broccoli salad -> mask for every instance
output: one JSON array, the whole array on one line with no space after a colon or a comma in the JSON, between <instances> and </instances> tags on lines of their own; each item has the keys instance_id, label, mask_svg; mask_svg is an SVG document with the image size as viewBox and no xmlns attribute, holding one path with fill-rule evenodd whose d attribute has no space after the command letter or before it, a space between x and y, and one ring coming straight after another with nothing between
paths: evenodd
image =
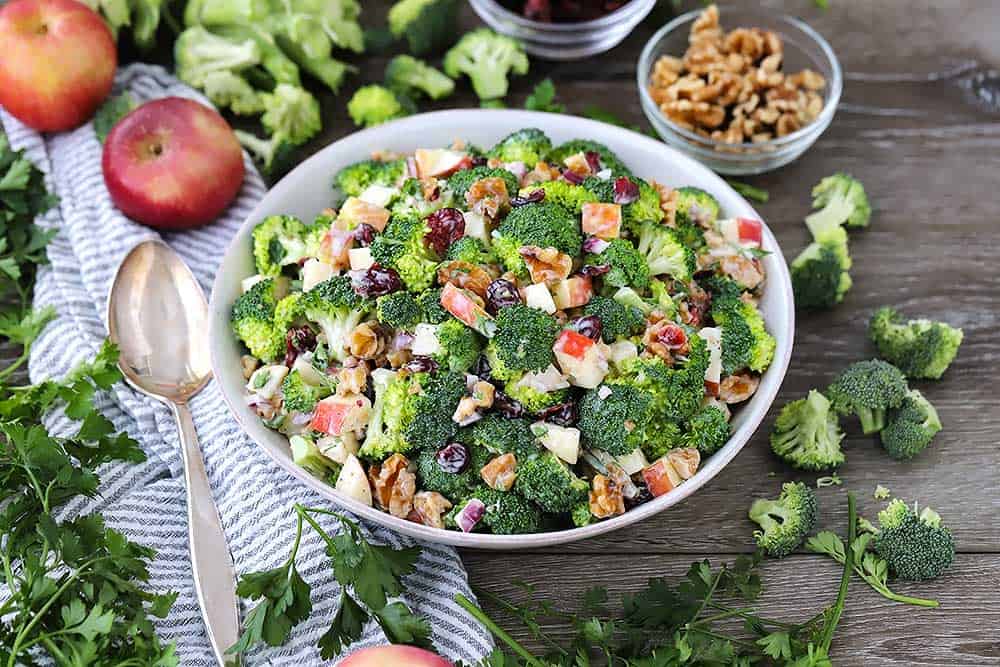
<instances>
[{"instance_id":1,"label":"broccoli salad","mask_svg":"<svg viewBox=\"0 0 1000 667\"><path fill-rule=\"evenodd\" d=\"M757 304L764 282L761 221L725 217L713 195L693 187L672 188L637 177L609 148L583 138L556 145L540 130L523 128L486 150L457 141L449 148L417 149L411 156L380 152L334 176L335 208L325 209L311 223L286 215L267 217L252 233L257 275L247 279L232 309L232 329L249 352L242 358L247 402L270 427L288 436L294 461L351 498L406 520L444 529L519 534L582 526L621 514L684 483L730 437L730 407L751 398L776 349Z\"/></svg>"}]
</instances>

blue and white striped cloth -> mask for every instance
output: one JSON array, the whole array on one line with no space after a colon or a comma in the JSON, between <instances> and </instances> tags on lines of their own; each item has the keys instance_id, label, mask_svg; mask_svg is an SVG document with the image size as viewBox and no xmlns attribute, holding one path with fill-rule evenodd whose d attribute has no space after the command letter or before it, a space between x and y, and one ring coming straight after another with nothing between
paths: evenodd
<instances>
[{"instance_id":1,"label":"blue and white striped cloth","mask_svg":"<svg viewBox=\"0 0 1000 667\"><path fill-rule=\"evenodd\" d=\"M33 381L64 374L76 363L94 356L106 336L103 307L118 263L134 245L157 234L126 219L112 204L101 177L101 147L89 124L67 133L41 136L0 110L0 119L13 147L26 150L28 157L45 173L48 188L59 196L59 205L41 221L60 230L48 248L50 265L40 271L36 288L36 306L52 305L59 315L32 349L29 372ZM157 591L176 590L180 595L168 618L157 625L162 639L175 642L182 666L213 664L193 589L187 547L185 500L176 430L169 410L123 385L101 399L101 407L117 426L141 441L149 460L141 465L109 464L99 470L103 481L98 499L73 503L67 513L103 512L110 524L159 552L152 564L150 588ZM320 506L329 504L278 467L236 426L214 381L192 400L191 406L205 456L207 469L237 570L241 573L277 567L287 558L294 530L293 503ZM465 569L453 548L422 543L423 553L407 583L406 603L432 623L434 641L440 652L453 659L478 660L493 647L488 633L452 601L456 591L470 595ZM311 536L300 550L298 562L303 577L312 585L313 613L284 647L257 650L246 660L249 665L322 665L315 644L336 611L339 592L321 542ZM190 266L207 294L228 241L267 189L249 159L242 191L223 219L202 229L162 235ZM207 102L159 67L138 64L119 70L115 93L128 90L138 102L177 94ZM401 547L413 542L382 527L368 526L375 540ZM370 623L359 646L386 643L377 625ZM71 428L56 417L52 429Z\"/></svg>"}]
</instances>

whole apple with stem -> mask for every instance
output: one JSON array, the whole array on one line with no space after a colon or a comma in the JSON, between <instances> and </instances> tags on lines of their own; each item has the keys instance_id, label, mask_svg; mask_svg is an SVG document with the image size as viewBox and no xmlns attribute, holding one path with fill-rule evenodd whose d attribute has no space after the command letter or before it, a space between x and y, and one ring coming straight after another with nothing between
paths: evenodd
<instances>
[{"instance_id":1,"label":"whole apple with stem","mask_svg":"<svg viewBox=\"0 0 1000 667\"><path fill-rule=\"evenodd\" d=\"M230 126L216 111L190 99L169 97L148 102L131 111L112 128L105 141L102 158L102 167L105 183L115 205L129 218L152 227L171 230L192 228L211 222L228 206L240 188L244 177L244 165L241 147Z\"/></svg>"},{"instance_id":2,"label":"whole apple with stem","mask_svg":"<svg viewBox=\"0 0 1000 667\"><path fill-rule=\"evenodd\" d=\"M110 92L117 63L117 51L110 30L99 15L82 3L74 0L13 0L0 7L0 105L25 124L39 131L59 131L71 129L86 121Z\"/></svg>"}]
</instances>

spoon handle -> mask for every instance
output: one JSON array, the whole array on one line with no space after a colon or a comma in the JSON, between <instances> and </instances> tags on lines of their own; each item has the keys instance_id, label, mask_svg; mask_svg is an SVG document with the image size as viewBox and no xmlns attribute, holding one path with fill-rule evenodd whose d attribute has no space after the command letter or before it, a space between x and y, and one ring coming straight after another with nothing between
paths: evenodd
<instances>
[{"instance_id":1,"label":"spoon handle","mask_svg":"<svg viewBox=\"0 0 1000 667\"><path fill-rule=\"evenodd\" d=\"M219 665L234 664L238 661L234 655L225 656L225 650L237 642L239 634L239 617L235 587L235 574L232 560L217 508L213 499L195 426L187 404L174 403L173 410L180 436L187 490L189 545L195 589L210 643Z\"/></svg>"}]
</instances>

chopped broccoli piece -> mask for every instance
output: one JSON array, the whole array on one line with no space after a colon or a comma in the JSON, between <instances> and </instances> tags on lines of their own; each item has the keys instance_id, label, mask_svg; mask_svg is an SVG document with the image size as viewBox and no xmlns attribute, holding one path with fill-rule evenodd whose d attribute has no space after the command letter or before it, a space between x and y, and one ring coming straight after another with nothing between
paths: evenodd
<instances>
[{"instance_id":1,"label":"chopped broccoli piece","mask_svg":"<svg viewBox=\"0 0 1000 667\"><path fill-rule=\"evenodd\" d=\"M840 446L844 436L840 428L836 413L831 408L830 401L820 392L812 389L806 398L786 403L776 419L770 439L772 449L776 455L795 468L814 471L830 470L840 465L846 460Z\"/></svg>"},{"instance_id":2,"label":"chopped broccoli piece","mask_svg":"<svg viewBox=\"0 0 1000 667\"><path fill-rule=\"evenodd\" d=\"M481 345L478 334L457 319L451 318L437 326L436 335L439 345L439 351L432 357L442 366L454 372L465 372L474 364L481 351Z\"/></svg>"},{"instance_id":3,"label":"chopped broccoli piece","mask_svg":"<svg viewBox=\"0 0 1000 667\"><path fill-rule=\"evenodd\" d=\"M222 108L228 108L234 113L240 115L256 114L264 111L264 101L259 92L252 87L248 81L241 76L230 71L216 71L206 74L202 87L206 95L215 106Z\"/></svg>"},{"instance_id":4,"label":"chopped broccoli piece","mask_svg":"<svg viewBox=\"0 0 1000 667\"><path fill-rule=\"evenodd\" d=\"M542 391L525 382L520 381L523 377L524 373L518 373L505 383L504 390L508 397L520 403L528 412L536 413L554 405L564 402L569 399L569 390L565 388L552 391Z\"/></svg>"},{"instance_id":5,"label":"chopped broccoli piece","mask_svg":"<svg viewBox=\"0 0 1000 667\"><path fill-rule=\"evenodd\" d=\"M899 499L894 499L878 516L879 526L872 543L875 550L887 563L891 572L901 580L918 581L936 578L949 568L953 561L955 553L954 539L949 529L942 525L940 515L926 506L919 514Z\"/></svg>"},{"instance_id":6,"label":"chopped broccoli piece","mask_svg":"<svg viewBox=\"0 0 1000 667\"><path fill-rule=\"evenodd\" d=\"M479 265L486 264L493 264L497 261L495 255L487 249L481 240L475 237L466 236L459 239L448 247L445 260L461 261Z\"/></svg>"},{"instance_id":7,"label":"chopped broccoli piece","mask_svg":"<svg viewBox=\"0 0 1000 667\"><path fill-rule=\"evenodd\" d=\"M854 363L843 371L830 386L826 393L834 409L841 414L855 414L859 417L864 434L872 434L882 430L886 423L886 414L889 409L899 407L908 393L906 378L898 368L884 361L876 359Z\"/></svg>"},{"instance_id":8,"label":"chopped broccoli piece","mask_svg":"<svg viewBox=\"0 0 1000 667\"><path fill-rule=\"evenodd\" d=\"M574 139L552 148L544 155L544 159L547 163L562 166L567 157L583 152L584 153L592 152L598 155L602 169L610 169L613 176L631 176L631 172L616 154L604 145L594 141L582 139Z\"/></svg>"},{"instance_id":9,"label":"chopped broccoli piece","mask_svg":"<svg viewBox=\"0 0 1000 667\"><path fill-rule=\"evenodd\" d=\"M592 524L595 518L590 511L589 501L579 503L571 512L571 519L575 527L581 527Z\"/></svg>"},{"instance_id":10,"label":"chopped broccoli piece","mask_svg":"<svg viewBox=\"0 0 1000 667\"><path fill-rule=\"evenodd\" d=\"M584 259L584 265L606 265L610 267L610 271L601 276L604 285L616 288L631 287L642 292L650 286L650 274L649 267L644 256L635 247L632 243L624 239L617 238L610 241L607 247L600 253L587 255Z\"/></svg>"},{"instance_id":11,"label":"chopped broccoli piece","mask_svg":"<svg viewBox=\"0 0 1000 667\"><path fill-rule=\"evenodd\" d=\"M215 73L225 72L235 74L259 64L261 60L261 53L258 44L252 39L234 40L210 32L201 26L195 26L185 30L177 39L174 48L177 75L182 80L192 86L202 88L209 76Z\"/></svg>"},{"instance_id":12,"label":"chopped broccoli piece","mask_svg":"<svg viewBox=\"0 0 1000 667\"><path fill-rule=\"evenodd\" d=\"M303 314L304 304L302 297L302 293L297 292L287 295L278 301L275 308L274 319L274 323L280 332L284 333L300 319Z\"/></svg>"},{"instance_id":13,"label":"chopped broccoli piece","mask_svg":"<svg viewBox=\"0 0 1000 667\"><path fill-rule=\"evenodd\" d=\"M294 370L287 374L282 383L283 406L286 411L290 412L311 413L315 407L316 403L330 393L329 387L312 386L304 381L299 371Z\"/></svg>"},{"instance_id":14,"label":"chopped broccoli piece","mask_svg":"<svg viewBox=\"0 0 1000 667\"><path fill-rule=\"evenodd\" d=\"M406 425L413 419L414 411L414 382L419 382L417 374L401 378L397 373L384 369L377 369L371 375L375 397L364 441L359 451L361 456L381 459L395 452L405 452L412 448L403 435Z\"/></svg>"},{"instance_id":15,"label":"chopped broccoli piece","mask_svg":"<svg viewBox=\"0 0 1000 667\"><path fill-rule=\"evenodd\" d=\"M397 39L405 36L411 53L418 55L424 55L442 50L454 42L455 35L459 34L457 19L459 5L458 0L400 0L391 7L387 17L390 31Z\"/></svg>"},{"instance_id":16,"label":"chopped broccoli piece","mask_svg":"<svg viewBox=\"0 0 1000 667\"><path fill-rule=\"evenodd\" d=\"M493 250L507 269L520 275L527 275L527 268L518 250L523 246L553 247L572 257L579 255L581 249L582 239L578 220L566 209L556 204L544 202L514 208L501 223L494 234Z\"/></svg>"},{"instance_id":17,"label":"chopped broccoli piece","mask_svg":"<svg viewBox=\"0 0 1000 667\"><path fill-rule=\"evenodd\" d=\"M487 28L480 28L465 34L444 56L443 65L445 73L452 78L457 78L463 74L469 76L478 97L484 100L503 98L508 92L508 74L524 75L528 72L529 62L521 44L517 40L498 34Z\"/></svg>"},{"instance_id":18,"label":"chopped broccoli piece","mask_svg":"<svg viewBox=\"0 0 1000 667\"><path fill-rule=\"evenodd\" d=\"M536 190L542 190L545 194L545 201L561 205L568 210L580 215L584 204L598 201L598 197L582 186L561 180L546 181L526 186L520 194L526 195Z\"/></svg>"},{"instance_id":19,"label":"chopped broccoli piece","mask_svg":"<svg viewBox=\"0 0 1000 667\"><path fill-rule=\"evenodd\" d=\"M490 452L482 447L471 447L467 445L462 445L468 448L471 462L460 472L456 473L449 472L442 468L437 459L437 450L423 450L416 456L417 473L419 480L419 488L423 490L436 491L445 496L453 502L463 498L474 489L483 483L479 471L491 458Z\"/></svg>"},{"instance_id":20,"label":"chopped broccoli piece","mask_svg":"<svg viewBox=\"0 0 1000 667\"><path fill-rule=\"evenodd\" d=\"M646 222L638 231L638 252L645 258L650 275L670 275L673 279L683 282L690 281L696 268L696 256L692 249L684 245L676 231L657 222Z\"/></svg>"},{"instance_id":21,"label":"chopped broccoli piece","mask_svg":"<svg viewBox=\"0 0 1000 667\"><path fill-rule=\"evenodd\" d=\"M669 366L661 357L635 358L623 362L619 376L608 381L610 383L632 385L653 395L654 424L688 419L700 409L704 393L704 375L709 363L709 354L705 340L692 333L688 333L689 352L686 361L675 360L674 366Z\"/></svg>"},{"instance_id":22,"label":"chopped broccoli piece","mask_svg":"<svg viewBox=\"0 0 1000 667\"><path fill-rule=\"evenodd\" d=\"M853 283L848 271L853 263L848 250L846 233L840 227L839 234L820 242L814 241L801 252L793 261L790 268L796 307L807 309L827 309L841 302Z\"/></svg>"},{"instance_id":23,"label":"chopped broccoli piece","mask_svg":"<svg viewBox=\"0 0 1000 667\"><path fill-rule=\"evenodd\" d=\"M313 95L304 89L288 84L281 83L277 85L272 93L262 93L263 105L265 110L261 118L262 126L273 136L281 137L293 145L301 145L321 130L321 119L319 103Z\"/></svg>"},{"instance_id":24,"label":"chopped broccoli piece","mask_svg":"<svg viewBox=\"0 0 1000 667\"><path fill-rule=\"evenodd\" d=\"M441 288L425 290L416 297L422 309L422 315L423 321L433 324L440 324L448 320L453 316L441 305Z\"/></svg>"},{"instance_id":25,"label":"chopped broccoli piece","mask_svg":"<svg viewBox=\"0 0 1000 667\"><path fill-rule=\"evenodd\" d=\"M922 379L939 379L954 359L963 338L963 331L944 323L924 319L906 320L892 307L882 307L874 314L869 324L869 334L883 358L899 367L908 377Z\"/></svg>"},{"instance_id":26,"label":"chopped broccoli piece","mask_svg":"<svg viewBox=\"0 0 1000 667\"><path fill-rule=\"evenodd\" d=\"M715 281L712 286L714 290L711 311L712 317L716 324L722 328L722 359L723 371L728 374L747 368L753 371L762 372L771 364L776 347L776 339L767 331L763 317L756 306L740 298L741 291L738 285L731 280L721 279Z\"/></svg>"},{"instance_id":27,"label":"chopped broccoli piece","mask_svg":"<svg viewBox=\"0 0 1000 667\"><path fill-rule=\"evenodd\" d=\"M708 405L697 412L685 425L685 429L681 439L682 446L696 448L704 457L713 454L725 445L729 438L730 428L725 412L717 406Z\"/></svg>"},{"instance_id":28,"label":"chopped broccoli piece","mask_svg":"<svg viewBox=\"0 0 1000 667\"><path fill-rule=\"evenodd\" d=\"M405 441L413 448L422 449L437 449L443 446L456 434L459 426L451 419L460 400L466 393L466 383L465 374L441 371L433 375L416 374L422 390L413 398L413 417L406 426L404 434Z\"/></svg>"},{"instance_id":29,"label":"chopped broccoli piece","mask_svg":"<svg viewBox=\"0 0 1000 667\"><path fill-rule=\"evenodd\" d=\"M285 349L284 331L277 328L274 323L277 283L276 279L270 278L258 282L235 300L231 313L231 324L236 335L247 347L252 355L264 361L272 361L284 353Z\"/></svg>"},{"instance_id":30,"label":"chopped broccoli piece","mask_svg":"<svg viewBox=\"0 0 1000 667\"><path fill-rule=\"evenodd\" d=\"M464 202L468 190L475 182L487 178L500 178L504 180L509 195L513 196L518 190L518 179L514 174L506 169L498 167L477 166L472 168L457 171L447 179L447 185L458 201Z\"/></svg>"},{"instance_id":31,"label":"chopped broccoli piece","mask_svg":"<svg viewBox=\"0 0 1000 667\"><path fill-rule=\"evenodd\" d=\"M925 449L938 432L943 428L935 407L917 390L911 389L898 409L890 411L887 424L880 434L880 439L883 449L893 458L899 460L911 459Z\"/></svg>"},{"instance_id":32,"label":"chopped broccoli piece","mask_svg":"<svg viewBox=\"0 0 1000 667\"><path fill-rule=\"evenodd\" d=\"M283 266L297 264L302 260L316 254L321 236L297 218L287 215L273 215L266 218L254 228L252 233L254 257L258 273L271 277L279 276Z\"/></svg>"},{"instance_id":33,"label":"chopped broccoli piece","mask_svg":"<svg viewBox=\"0 0 1000 667\"><path fill-rule=\"evenodd\" d=\"M815 227L825 227L833 224L856 228L867 227L870 221L871 210L867 195L862 184L847 173L836 173L821 180L812 190L814 209L819 209L806 218L806 224L811 230Z\"/></svg>"},{"instance_id":34,"label":"chopped broccoli piece","mask_svg":"<svg viewBox=\"0 0 1000 667\"><path fill-rule=\"evenodd\" d=\"M303 294L303 313L306 318L320 327L325 337L330 357L342 363L345 359L349 334L358 326L372 307L372 302L357 295L353 289L349 276L336 276L320 283Z\"/></svg>"},{"instance_id":35,"label":"chopped broccoli piece","mask_svg":"<svg viewBox=\"0 0 1000 667\"><path fill-rule=\"evenodd\" d=\"M313 475L322 479L331 485L335 485L340 473L341 466L321 453L317 446L312 440L300 435L290 437L289 443L294 463L308 471Z\"/></svg>"},{"instance_id":36,"label":"chopped broccoli piece","mask_svg":"<svg viewBox=\"0 0 1000 667\"><path fill-rule=\"evenodd\" d=\"M721 210L719 202L709 193L699 188L690 186L675 189L677 196L675 220L679 226L688 224L707 228L714 224L718 218Z\"/></svg>"},{"instance_id":37,"label":"chopped broccoli piece","mask_svg":"<svg viewBox=\"0 0 1000 667\"><path fill-rule=\"evenodd\" d=\"M666 455L675 448L682 447L683 431L680 423L672 421L665 421L661 420L650 424L647 428L646 439L640 447L649 461L654 461Z\"/></svg>"},{"instance_id":38,"label":"chopped broccoli piece","mask_svg":"<svg viewBox=\"0 0 1000 667\"><path fill-rule=\"evenodd\" d=\"M485 504L485 514L481 522L495 534L521 534L537 532L541 525L541 514L539 508L531 502L515 493L496 490L482 485L472 493L471 497L477 498Z\"/></svg>"},{"instance_id":39,"label":"chopped broccoli piece","mask_svg":"<svg viewBox=\"0 0 1000 667\"><path fill-rule=\"evenodd\" d=\"M410 331L421 321L422 310L416 299L409 291L398 291L376 298L376 316L379 322L392 328Z\"/></svg>"},{"instance_id":40,"label":"chopped broccoli piece","mask_svg":"<svg viewBox=\"0 0 1000 667\"><path fill-rule=\"evenodd\" d=\"M490 413L472 425L469 430L470 439L476 446L488 450L494 455L513 453L518 462L523 462L537 455L541 450L538 441L531 428L531 423L525 419L517 418L509 418L496 413Z\"/></svg>"},{"instance_id":41,"label":"chopped broccoli piece","mask_svg":"<svg viewBox=\"0 0 1000 667\"><path fill-rule=\"evenodd\" d=\"M580 430L582 442L586 447L603 450L614 456L624 455L643 445L646 439L646 429L653 415L653 395L629 384L605 384L587 391L579 404L579 419L576 426Z\"/></svg>"},{"instance_id":42,"label":"chopped broccoli piece","mask_svg":"<svg viewBox=\"0 0 1000 667\"><path fill-rule=\"evenodd\" d=\"M585 499L589 490L587 482L579 478L552 452L545 452L539 456L520 463L514 489L527 499L536 503L547 512L559 513L572 511L574 507Z\"/></svg>"},{"instance_id":43,"label":"chopped broccoli piece","mask_svg":"<svg viewBox=\"0 0 1000 667\"><path fill-rule=\"evenodd\" d=\"M646 324L645 317L639 309L633 306L627 306L610 297L594 296L584 307L583 313L588 316L593 315L600 319L602 326L602 338L604 342L610 344L621 338L628 338L642 332Z\"/></svg>"},{"instance_id":44,"label":"chopped broccoli piece","mask_svg":"<svg viewBox=\"0 0 1000 667\"><path fill-rule=\"evenodd\" d=\"M429 288L435 279L439 259L424 241L424 237L430 231L425 221L416 215L392 216L383 232L375 238L370 247L371 256L378 264L395 269L408 290L417 292Z\"/></svg>"},{"instance_id":45,"label":"chopped broccoli piece","mask_svg":"<svg viewBox=\"0 0 1000 667\"><path fill-rule=\"evenodd\" d=\"M640 235L646 223L661 223L664 217L664 213L661 207L659 193L653 186L644 180L634 177L628 177L639 189L639 198L632 202L622 206L622 219L624 227L634 235ZM581 186L593 193L601 202L610 203L614 201L614 180L606 180L594 177L588 177Z\"/></svg>"},{"instance_id":46,"label":"chopped broccoli piece","mask_svg":"<svg viewBox=\"0 0 1000 667\"><path fill-rule=\"evenodd\" d=\"M526 128L514 132L502 139L488 151L487 156L498 159L504 162L522 162L529 168L533 168L551 146L551 141L542 131L536 128Z\"/></svg>"},{"instance_id":47,"label":"chopped broccoli piece","mask_svg":"<svg viewBox=\"0 0 1000 667\"><path fill-rule=\"evenodd\" d=\"M435 100L446 97L454 91L454 81L446 75L422 61L409 55L398 55L391 60L385 69L385 79L388 87L412 97L424 94Z\"/></svg>"},{"instance_id":48,"label":"chopped broccoli piece","mask_svg":"<svg viewBox=\"0 0 1000 667\"><path fill-rule=\"evenodd\" d=\"M517 304L510 307L500 309L496 317L496 332L490 343L497 357L507 368L517 371L534 371L546 369L554 360L552 348L559 333L560 327L553 317L542 311L522 304Z\"/></svg>"},{"instance_id":49,"label":"chopped broccoli piece","mask_svg":"<svg viewBox=\"0 0 1000 667\"><path fill-rule=\"evenodd\" d=\"M753 502L749 511L749 518L760 526L760 530L754 531L754 537L759 547L772 557L781 558L793 552L813 529L816 523L818 510L815 494L811 488L800 482L790 482L783 484L781 493L776 500L758 499Z\"/></svg>"},{"instance_id":50,"label":"chopped broccoli piece","mask_svg":"<svg viewBox=\"0 0 1000 667\"><path fill-rule=\"evenodd\" d=\"M354 163L340 170L335 177L335 183L344 195L357 197L371 185L378 185L388 187L393 187L398 185L404 174L405 164L404 158L390 161L366 160Z\"/></svg>"},{"instance_id":51,"label":"chopped broccoli piece","mask_svg":"<svg viewBox=\"0 0 1000 667\"><path fill-rule=\"evenodd\" d=\"M393 91L383 86L375 84L369 84L358 89L347 104L348 113L355 124L360 127L370 127L409 115L409 111Z\"/></svg>"}]
</instances>

